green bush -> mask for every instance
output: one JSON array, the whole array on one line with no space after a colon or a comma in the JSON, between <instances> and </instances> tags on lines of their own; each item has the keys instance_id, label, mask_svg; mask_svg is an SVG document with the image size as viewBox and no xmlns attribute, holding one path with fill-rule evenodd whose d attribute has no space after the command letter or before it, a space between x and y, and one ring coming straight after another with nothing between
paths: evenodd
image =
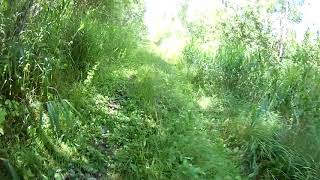
<instances>
[{"instance_id":1,"label":"green bush","mask_svg":"<svg viewBox=\"0 0 320 180\"><path fill-rule=\"evenodd\" d=\"M285 58L281 59L276 56L277 49L273 47L274 41L271 34L254 12L250 10L232 17L225 23L220 24L220 44L217 52L204 52L199 49L202 41L194 41L184 50L184 56L194 84L204 90L205 94L210 97L216 95L226 102L223 106L224 113L218 114L214 110L212 116L221 121L225 141L231 149L236 149L241 155L240 162L243 167L241 171L247 173L250 178L315 179L319 174L319 166L315 163L320 156L315 147L319 146L318 142L319 132L318 113L319 86L317 57L318 57L317 44L306 38L302 45L293 42L288 46ZM264 117L269 114L277 114L275 124L268 124L269 120ZM253 116L249 114L254 112Z\"/></svg>"}]
</instances>

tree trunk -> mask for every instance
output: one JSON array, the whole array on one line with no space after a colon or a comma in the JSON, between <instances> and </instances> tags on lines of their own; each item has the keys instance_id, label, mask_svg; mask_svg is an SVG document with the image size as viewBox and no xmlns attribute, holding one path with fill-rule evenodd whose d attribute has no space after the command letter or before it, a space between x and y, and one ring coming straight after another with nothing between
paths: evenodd
<instances>
[{"instance_id":1,"label":"tree trunk","mask_svg":"<svg viewBox=\"0 0 320 180\"><path fill-rule=\"evenodd\" d=\"M282 61L285 53L285 48L284 41L286 38L287 33L288 29L287 29L288 24L288 20L289 4L289 0L286 0L285 3L285 11L281 19L280 20L280 33L279 46L279 50L278 54L280 59L280 61Z\"/></svg>"}]
</instances>

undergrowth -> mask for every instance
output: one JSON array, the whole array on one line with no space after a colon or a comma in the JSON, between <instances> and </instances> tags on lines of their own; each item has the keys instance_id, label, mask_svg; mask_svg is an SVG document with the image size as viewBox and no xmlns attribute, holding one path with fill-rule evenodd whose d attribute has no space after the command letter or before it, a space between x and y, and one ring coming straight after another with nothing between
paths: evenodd
<instances>
[{"instance_id":1,"label":"undergrowth","mask_svg":"<svg viewBox=\"0 0 320 180\"><path fill-rule=\"evenodd\" d=\"M265 28L257 12L250 10L242 11L218 25L216 34L208 36L193 35L178 64L169 64L156 53L145 37L146 30L142 22L143 2L108 0L60 0L50 1L35 0L31 1L4 1L0 3L0 75L0 179L316 179L320 177L319 128L319 93L318 41L311 41L307 36L302 44L290 42L286 58L279 58L274 47L276 42L269 29ZM216 50L202 51L202 43L218 37L219 45ZM196 32L209 32L205 26L193 27Z\"/></svg>"}]
</instances>

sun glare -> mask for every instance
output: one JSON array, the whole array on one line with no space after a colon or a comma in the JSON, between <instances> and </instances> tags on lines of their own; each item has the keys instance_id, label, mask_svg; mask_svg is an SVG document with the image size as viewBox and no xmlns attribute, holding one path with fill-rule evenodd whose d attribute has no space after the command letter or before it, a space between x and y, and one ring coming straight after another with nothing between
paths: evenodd
<instances>
[{"instance_id":1,"label":"sun glare","mask_svg":"<svg viewBox=\"0 0 320 180\"><path fill-rule=\"evenodd\" d=\"M216 10L223 7L221 0L161 0L163 1L155 0L145 0L146 11L144 20L148 30L148 39L155 44L157 51L161 56L169 62L177 62L175 60L180 58L181 53L190 38L189 37L188 32L179 16L182 10L182 7L187 4L186 17L186 22L194 22L205 21L201 23L214 23L217 17L215 15ZM296 37L300 42L303 38L305 33L308 29L315 31L320 28L320 11L318 11L318 7L320 7L320 1L316 0L305 0L304 4L298 9L302 14L302 18L301 22L294 25L293 29L296 33ZM231 3L236 4L240 7L245 6L253 2L246 0L239 0L235 1L228 1ZM298 2L298 0L292 0L292 2Z\"/></svg>"}]
</instances>

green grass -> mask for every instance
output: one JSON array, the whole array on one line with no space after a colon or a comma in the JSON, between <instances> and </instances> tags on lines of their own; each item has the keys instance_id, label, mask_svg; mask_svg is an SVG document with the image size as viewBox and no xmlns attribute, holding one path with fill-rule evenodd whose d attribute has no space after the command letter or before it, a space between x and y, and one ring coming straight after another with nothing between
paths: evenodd
<instances>
[{"instance_id":1,"label":"green grass","mask_svg":"<svg viewBox=\"0 0 320 180\"><path fill-rule=\"evenodd\" d=\"M195 37L185 49L179 64L169 64L146 43L145 30L140 19L128 19L131 2L103 1L58 1L46 2L34 1L40 8L33 16L26 0L14 5L0 4L1 43L0 70L0 179L86 179L90 178L103 179L316 179L320 176L319 157L319 79L317 43L306 41L300 45L291 41L291 48L287 53L288 57L282 61L277 59L273 36L262 28L261 19L252 11L245 11L239 16L233 17L229 23L217 27L217 35L206 38L219 37L220 45L216 52L202 52L201 41ZM21 21L15 12L20 12L27 10L26 21ZM24 30L17 35L11 32L22 24Z\"/></svg>"}]
</instances>

